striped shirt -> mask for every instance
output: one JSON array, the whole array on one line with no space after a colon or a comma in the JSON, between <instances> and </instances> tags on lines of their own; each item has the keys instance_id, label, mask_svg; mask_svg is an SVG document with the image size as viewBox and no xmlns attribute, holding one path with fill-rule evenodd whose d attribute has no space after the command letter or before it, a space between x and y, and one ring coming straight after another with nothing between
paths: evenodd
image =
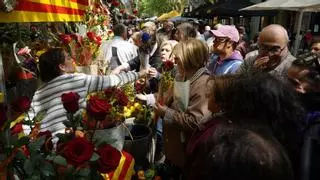
<instances>
[{"instance_id":1,"label":"striped shirt","mask_svg":"<svg viewBox=\"0 0 320 180\"><path fill-rule=\"evenodd\" d=\"M47 83L46 83L35 92L31 105L31 108L28 113L31 119L39 112L45 110L46 114L44 118L41 122L40 131L44 131L48 130L52 132L53 136L59 133L64 133L65 127L63 121L67 120L66 112L61 101L61 96L63 93L74 92L78 93L80 95L79 104L80 109L86 108L86 98L89 93L102 90L110 87L119 86L138 79L138 73L134 72L129 72L127 73L121 73L116 75L100 76L81 74L66 74L59 76ZM25 134L30 134L30 127L26 125L23 126Z\"/></svg>"}]
</instances>

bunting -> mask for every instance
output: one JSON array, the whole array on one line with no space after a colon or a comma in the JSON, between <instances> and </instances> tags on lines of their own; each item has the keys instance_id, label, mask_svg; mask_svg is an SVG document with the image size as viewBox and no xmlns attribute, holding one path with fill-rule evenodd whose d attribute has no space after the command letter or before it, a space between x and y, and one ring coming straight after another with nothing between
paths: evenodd
<instances>
[{"instance_id":1,"label":"bunting","mask_svg":"<svg viewBox=\"0 0 320 180\"><path fill-rule=\"evenodd\" d=\"M0 23L21 22L57 22L78 21L82 21L82 16L85 12L88 5L88 0L19 0L17 5L14 10L8 13L6 12L0 12Z\"/></svg>"}]
</instances>

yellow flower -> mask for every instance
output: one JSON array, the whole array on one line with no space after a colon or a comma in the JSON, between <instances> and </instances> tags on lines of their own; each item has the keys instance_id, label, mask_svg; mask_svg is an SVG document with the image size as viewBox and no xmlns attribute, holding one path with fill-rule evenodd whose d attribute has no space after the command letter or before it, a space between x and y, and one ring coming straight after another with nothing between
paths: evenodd
<instances>
[{"instance_id":1,"label":"yellow flower","mask_svg":"<svg viewBox=\"0 0 320 180\"><path fill-rule=\"evenodd\" d=\"M134 102L134 107L139 110L141 109L142 105L140 103L136 102L135 104Z\"/></svg>"},{"instance_id":2,"label":"yellow flower","mask_svg":"<svg viewBox=\"0 0 320 180\"><path fill-rule=\"evenodd\" d=\"M36 56L39 57L45 52L46 52L45 48L44 50L37 51Z\"/></svg>"},{"instance_id":3,"label":"yellow flower","mask_svg":"<svg viewBox=\"0 0 320 180\"><path fill-rule=\"evenodd\" d=\"M131 112L134 112L136 108L134 107L136 106L131 106L130 109Z\"/></svg>"},{"instance_id":4,"label":"yellow flower","mask_svg":"<svg viewBox=\"0 0 320 180\"><path fill-rule=\"evenodd\" d=\"M131 111L126 111L125 113L124 111L124 115L123 113L124 117L126 117L127 118L131 116L132 112L131 114Z\"/></svg>"}]
</instances>

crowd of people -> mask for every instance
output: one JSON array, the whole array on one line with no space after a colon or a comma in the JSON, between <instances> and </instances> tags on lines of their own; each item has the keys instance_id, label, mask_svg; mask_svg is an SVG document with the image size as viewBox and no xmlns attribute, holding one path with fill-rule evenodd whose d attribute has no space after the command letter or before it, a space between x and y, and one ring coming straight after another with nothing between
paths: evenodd
<instances>
[{"instance_id":1,"label":"crowd of people","mask_svg":"<svg viewBox=\"0 0 320 180\"><path fill-rule=\"evenodd\" d=\"M62 49L50 49L40 57L40 76L45 83L35 94L32 105L37 112L48 108L50 113L42 122L41 128L56 133L63 131L64 112L60 101L54 98L63 92L75 90L81 95L81 106L85 107L84 97L90 92L124 83L137 81L141 76L147 76L147 94L136 94L137 98L152 106L159 117L157 125L157 163L165 163L175 168L172 179L215 179L232 180L237 179L284 180L317 178L317 170L320 166L319 155L317 151L319 131L317 125L320 115L319 103L320 79L320 42L313 42L309 54L295 58L290 52L288 46L290 40L286 29L277 24L268 25L261 30L254 46L249 46L245 38L245 30L243 26L238 27L227 25L206 26L205 31L201 34L196 23L186 22L176 25L171 22L166 22L159 28L154 22L147 22L142 25L141 30L135 32L122 24L113 26L114 38L102 43L99 57L108 63L112 71L110 75L101 76L69 74L74 72L68 54ZM158 89L162 72L162 64L171 60L174 64L174 86L182 86L186 92L187 103L183 104L181 94L173 93L171 100L164 104L157 101Z\"/></svg>"}]
</instances>

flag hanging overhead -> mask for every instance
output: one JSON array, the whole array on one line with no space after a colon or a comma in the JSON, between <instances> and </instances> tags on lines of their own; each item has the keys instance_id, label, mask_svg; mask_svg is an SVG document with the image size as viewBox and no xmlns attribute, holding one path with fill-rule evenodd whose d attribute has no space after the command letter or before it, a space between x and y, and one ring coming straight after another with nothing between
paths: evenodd
<instances>
[{"instance_id":1,"label":"flag hanging overhead","mask_svg":"<svg viewBox=\"0 0 320 180\"><path fill-rule=\"evenodd\" d=\"M19 0L17 5L12 12L0 12L0 23L21 22L56 22L77 21L82 21L82 16L85 12L88 5L88 0Z\"/></svg>"}]
</instances>

